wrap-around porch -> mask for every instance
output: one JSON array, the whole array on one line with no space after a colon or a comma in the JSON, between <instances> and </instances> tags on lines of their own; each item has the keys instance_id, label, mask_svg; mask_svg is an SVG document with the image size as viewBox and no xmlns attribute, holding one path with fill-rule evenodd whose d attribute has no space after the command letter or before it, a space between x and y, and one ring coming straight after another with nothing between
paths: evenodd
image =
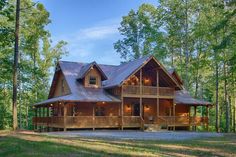
<instances>
[{"instance_id":1,"label":"wrap-around porch","mask_svg":"<svg viewBox=\"0 0 236 157\"><path fill-rule=\"evenodd\" d=\"M181 104L174 104L173 99L154 99L148 98L142 99L141 104L138 98L124 98L123 103L117 102L87 102L59 101L51 103L46 104L38 105L34 107L35 111L35 116L33 119L33 123L35 127L35 130L44 130L48 131L52 128L57 128L62 130L86 128L86 129L107 128L115 128L119 129L132 128L138 128L143 129L149 125L156 125L160 127L175 129L178 127L184 127L189 130L192 125L193 127L203 125L208 129L208 119L209 109L207 105L205 111L205 116L197 116L197 106L193 106Z\"/></svg>"}]
</instances>

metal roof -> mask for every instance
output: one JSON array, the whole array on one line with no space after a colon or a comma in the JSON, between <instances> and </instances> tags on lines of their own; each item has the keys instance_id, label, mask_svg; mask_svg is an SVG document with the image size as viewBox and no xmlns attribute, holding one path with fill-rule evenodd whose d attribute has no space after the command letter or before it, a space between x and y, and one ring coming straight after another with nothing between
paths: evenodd
<instances>
[{"instance_id":1,"label":"metal roof","mask_svg":"<svg viewBox=\"0 0 236 157\"><path fill-rule=\"evenodd\" d=\"M88 63L82 66L80 71L78 75L78 79L81 79L85 77L85 76L92 67L95 66L98 70L100 73L102 77L102 80L106 80L107 78L106 74L101 69L98 64L94 61L95 62L89 63Z\"/></svg>"},{"instance_id":2,"label":"metal roof","mask_svg":"<svg viewBox=\"0 0 236 157\"><path fill-rule=\"evenodd\" d=\"M196 99L191 96L188 91L184 90L178 90L180 91L176 91L175 94L174 102L177 104L181 104L194 105L211 105L213 104L207 101Z\"/></svg>"},{"instance_id":3,"label":"metal roof","mask_svg":"<svg viewBox=\"0 0 236 157\"><path fill-rule=\"evenodd\" d=\"M98 102L102 101L107 102L120 102L121 100L115 97L108 93L105 89L108 88L119 85L125 80L134 72L151 59L154 56L144 56L142 58L116 66L115 65L111 65L97 64L96 62L88 63L71 62L65 61L59 61L59 65L65 78L66 82L67 82L71 92L69 95L52 98L39 103L35 104L36 105L58 101L66 100L77 101L83 101ZM88 88L84 87L82 83L78 79L84 76L89 69L92 65L96 65L102 73L106 76L107 80L102 81L103 88ZM211 104L205 101L195 99L190 96L187 91L183 90L179 90L181 91L176 91L175 102L177 104ZM170 73L173 72L171 69ZM171 77L173 76L167 74Z\"/></svg>"}]
</instances>

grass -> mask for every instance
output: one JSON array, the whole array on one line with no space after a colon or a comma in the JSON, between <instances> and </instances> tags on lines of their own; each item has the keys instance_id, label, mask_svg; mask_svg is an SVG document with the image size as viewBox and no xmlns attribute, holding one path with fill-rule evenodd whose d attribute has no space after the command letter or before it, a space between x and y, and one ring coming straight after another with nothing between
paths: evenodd
<instances>
[{"instance_id":1,"label":"grass","mask_svg":"<svg viewBox=\"0 0 236 157\"><path fill-rule=\"evenodd\" d=\"M68 138L46 136L30 132L22 132L0 131L0 156L9 157L28 157L26 156L50 157L57 156L61 157L67 156L71 157L78 156L235 156L236 152L236 134L225 134L224 137L210 138L180 141L170 141L156 140L154 141L150 140L146 141L136 140L119 140L99 139L85 138L77 137L79 138L66 137Z\"/></svg>"}]
</instances>

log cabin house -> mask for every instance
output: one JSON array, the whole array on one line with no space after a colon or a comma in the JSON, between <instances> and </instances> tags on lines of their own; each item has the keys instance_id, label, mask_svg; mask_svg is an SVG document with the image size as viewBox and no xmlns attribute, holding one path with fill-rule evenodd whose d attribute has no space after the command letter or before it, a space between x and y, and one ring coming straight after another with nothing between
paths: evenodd
<instances>
[{"instance_id":1,"label":"log cabin house","mask_svg":"<svg viewBox=\"0 0 236 157\"><path fill-rule=\"evenodd\" d=\"M184 89L182 80L175 70L166 70L164 66L153 56L147 56L117 66L98 64L96 62L88 63L84 63L60 61L57 65L50 90L48 100L32 105L35 111L35 117L33 117L33 123L35 130L47 130L56 129L60 130L88 128L92 129L103 128L111 128L124 129L129 128L150 129L183 129L187 130L201 125L208 128L208 119L210 103L206 101L195 99ZM196 116L196 109L200 106L205 107L204 111L204 116Z\"/></svg>"}]
</instances>

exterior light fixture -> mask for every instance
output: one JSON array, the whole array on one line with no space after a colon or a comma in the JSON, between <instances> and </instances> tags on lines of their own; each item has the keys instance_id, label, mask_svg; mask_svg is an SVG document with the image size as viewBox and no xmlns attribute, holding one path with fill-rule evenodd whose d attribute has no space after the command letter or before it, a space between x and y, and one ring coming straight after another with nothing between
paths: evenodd
<instances>
[{"instance_id":1,"label":"exterior light fixture","mask_svg":"<svg viewBox=\"0 0 236 157\"><path fill-rule=\"evenodd\" d=\"M149 105L145 105L145 107L148 111L150 109Z\"/></svg>"}]
</instances>

